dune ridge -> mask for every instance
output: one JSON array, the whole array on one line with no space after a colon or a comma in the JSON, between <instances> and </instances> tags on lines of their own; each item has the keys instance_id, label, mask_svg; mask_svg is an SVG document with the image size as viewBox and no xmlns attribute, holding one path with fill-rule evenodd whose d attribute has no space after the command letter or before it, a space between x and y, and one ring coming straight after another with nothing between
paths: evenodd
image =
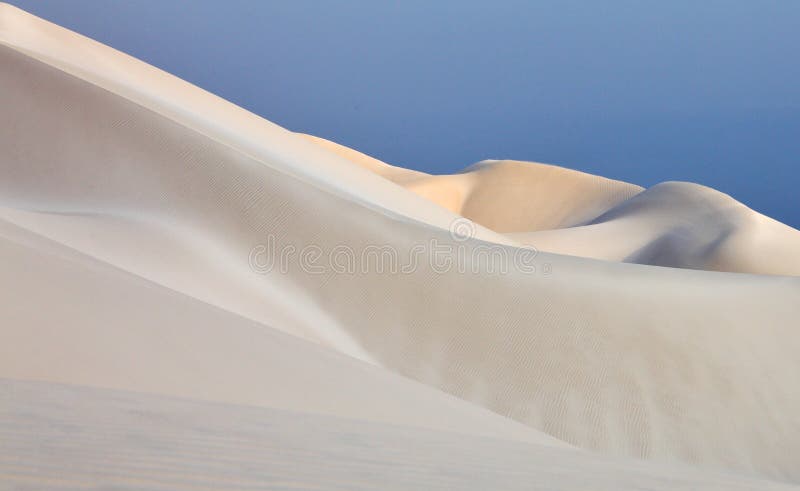
<instances>
[{"instance_id":1,"label":"dune ridge","mask_svg":"<svg viewBox=\"0 0 800 491\"><path fill-rule=\"evenodd\" d=\"M584 257L651 265L719 271L796 276L800 275L800 232L754 211L729 196L707 187L685 182L666 182L652 187L609 210L585 224L566 230L539 231L515 234L510 236L521 243L535 244L545 250Z\"/></svg>"},{"instance_id":2,"label":"dune ridge","mask_svg":"<svg viewBox=\"0 0 800 491\"><path fill-rule=\"evenodd\" d=\"M477 224L504 235L517 243L554 253L638 264L716 271L799 276L800 270L800 232L752 210L728 195L698 184L682 182L665 182L645 190L640 186L551 165L532 162L487 160L469 166L457 174L433 175L390 165L346 147L314 136L302 136L391 181Z\"/></svg>"},{"instance_id":3,"label":"dune ridge","mask_svg":"<svg viewBox=\"0 0 800 491\"><path fill-rule=\"evenodd\" d=\"M499 233L534 231L569 227L587 222L643 190L639 186L550 165L531 162L488 160L473 164L457 174L447 175L433 175L389 165L369 156L318 137L302 135L314 142L339 154L357 164L453 212Z\"/></svg>"},{"instance_id":4,"label":"dune ridge","mask_svg":"<svg viewBox=\"0 0 800 491\"><path fill-rule=\"evenodd\" d=\"M710 489L736 484L748 490L799 481L800 385L797 241L800 232L760 215L720 193L697 185L666 183L649 189L551 166L509 161L485 162L452 176L434 176L395 167L333 143L292 133L153 67L4 4L0 4L0 119L0 258L7 298L0 313L3 336L0 376L18 389L2 391L3 407L30 407L63 384L73 384L107 418L137 421L125 407L150 408L179 430L169 398L190 397L198 412L219 423L220 403L264 409L259 417L267 427L309 412L322 427L329 418L349 418L358 437L397 442L383 424L416 428L397 454L382 454L381 462L412 465L415 445L457 446L460 438L495 438L497 454L460 454L441 464L463 471L475 460L507 473L501 462L521 452L533 461L521 467L518 487L525 487L551 463L578 470L573 479L554 472L538 483L546 489L574 489L599 475L613 483L607 469L619 469L619 489L671 489L669 476L682 476L684 487ZM404 259L432 241L464 254L444 270L428 248L410 273L367 270L341 273L328 264L315 271L294 260L283 270L254 268L253 251L270 242L283 251L313 246L323 258L342 246L353 252L384 247ZM41 409L43 417L0 454L58 470L61 464L34 443L53 434L45 421L58 419L55 405ZM538 248L533 269L494 270L481 254L487 249L507 261L528 244ZM334 428L319 445L343 457L364 455ZM173 448L174 456L206 451L204 429L193 427L196 446ZM94 453L81 463L100 481L114 477L101 473ZM288 465L277 457L255 463L263 474ZM281 438L308 441L299 424L293 423ZM5 426L25 422L19 411L3 414ZM451 228L469 218L469 235L456 236ZM135 438L112 441L143 452ZM309 488L324 484L324 476L296 485ZM17 468L0 466L0 472L19 479ZM123 396L113 391L140 392L151 396ZM84 419L88 431L106 431ZM230 458L245 459L235 448Z\"/></svg>"}]
</instances>

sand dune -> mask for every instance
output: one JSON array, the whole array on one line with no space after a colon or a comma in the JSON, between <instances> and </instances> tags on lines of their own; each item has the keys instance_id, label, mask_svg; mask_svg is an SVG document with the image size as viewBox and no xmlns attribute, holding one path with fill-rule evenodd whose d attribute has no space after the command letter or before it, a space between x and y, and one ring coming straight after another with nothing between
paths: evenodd
<instances>
[{"instance_id":1,"label":"sand dune","mask_svg":"<svg viewBox=\"0 0 800 491\"><path fill-rule=\"evenodd\" d=\"M0 445L0 473L21 485L58 488L80 483L217 488L256 485L335 489L497 487L532 489L661 489L760 489L800 481L800 369L798 231L758 214L724 194L696 185L669 182L649 189L542 164L488 160L453 176L435 176L391 166L340 145L290 132L135 59L5 5L0 5L0 152L0 251L3 288L0 417L10 439ZM61 400L77 400L94 419L60 408ZM80 444L51 451L41 444L61 437ZM138 463L160 462L159 473L146 475ZM395 468L423 468L404 481ZM62 423L83 432L56 431ZM189 438L179 445L169 434ZM187 480L199 468L208 472Z\"/></svg>"},{"instance_id":2,"label":"sand dune","mask_svg":"<svg viewBox=\"0 0 800 491\"><path fill-rule=\"evenodd\" d=\"M520 244L531 246L543 251L606 260L670 267L775 275L800 275L800 232L754 211L729 196L706 187L690 183L671 182L657 185L647 190L635 185L545 164L514 161L482 161L454 175L431 175L390 165L351 149L317 137L302 135L321 146L479 225L500 233Z\"/></svg>"},{"instance_id":3,"label":"sand dune","mask_svg":"<svg viewBox=\"0 0 800 491\"><path fill-rule=\"evenodd\" d=\"M42 380L172 395L219 402L306 411L353 418L564 446L553 438L485 410L387 372L205 304L125 272L5 222L0 222L0 250L3 258L2 277L15 285L7 290L0 318L5 341L0 348L0 371L5 379ZM416 401L413 408L403 404L410 400Z\"/></svg>"},{"instance_id":4,"label":"sand dune","mask_svg":"<svg viewBox=\"0 0 800 491\"><path fill-rule=\"evenodd\" d=\"M657 185L610 209L585 225L563 230L553 230L514 234L513 238L522 243L534 244L544 250L574 255L601 259L671 267L778 275L800 275L800 232L754 211L724 194L709 188L689 183L671 182Z\"/></svg>"},{"instance_id":5,"label":"sand dune","mask_svg":"<svg viewBox=\"0 0 800 491\"><path fill-rule=\"evenodd\" d=\"M568 227L583 224L597 217L611 208L642 191L639 186L550 165L529 162L509 161L483 161L468 167L458 174L448 175L432 175L392 166L353 150L317 137L302 135L316 143L393 182L457 214L497 232L527 232Z\"/></svg>"}]
</instances>

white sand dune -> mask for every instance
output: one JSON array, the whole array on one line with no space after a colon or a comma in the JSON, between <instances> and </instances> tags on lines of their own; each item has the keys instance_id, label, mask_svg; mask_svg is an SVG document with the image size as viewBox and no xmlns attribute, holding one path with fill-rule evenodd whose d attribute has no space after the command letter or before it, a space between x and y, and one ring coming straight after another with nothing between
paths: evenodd
<instances>
[{"instance_id":1,"label":"white sand dune","mask_svg":"<svg viewBox=\"0 0 800 491\"><path fill-rule=\"evenodd\" d=\"M482 161L455 175L433 175L389 165L351 149L317 137L302 135L310 140L399 185L487 228L504 234L518 243L549 252L607 260L662 266L719 271L800 276L800 232L754 211L724 194L696 184L675 182L663 183L646 190L639 186L545 164L513 161Z\"/></svg>"},{"instance_id":2,"label":"white sand dune","mask_svg":"<svg viewBox=\"0 0 800 491\"><path fill-rule=\"evenodd\" d=\"M585 225L563 230L551 230L512 234L513 238L522 243L533 244L545 250L567 254L601 259L673 267L748 273L782 275L800 275L800 232L750 209L726 195L706 187L683 182L670 182L657 185L607 211Z\"/></svg>"},{"instance_id":3,"label":"white sand dune","mask_svg":"<svg viewBox=\"0 0 800 491\"><path fill-rule=\"evenodd\" d=\"M568 227L582 224L593 219L643 190L638 186L550 165L515 161L485 161L477 163L454 175L431 175L389 165L353 150L317 137L302 135L318 144L428 199L457 214L497 232L527 232Z\"/></svg>"},{"instance_id":4,"label":"white sand dune","mask_svg":"<svg viewBox=\"0 0 800 491\"><path fill-rule=\"evenodd\" d=\"M697 185L670 182L649 189L542 164L488 160L453 176L434 176L395 167L325 140L295 134L139 61L7 5L0 5L0 268L4 299L0 313L0 428L0 476L20 488L68 488L90 484L133 488L446 489L772 489L789 488L800 479L800 258L800 232L754 212L725 195ZM352 270L334 259L353 258Z\"/></svg>"}]
</instances>

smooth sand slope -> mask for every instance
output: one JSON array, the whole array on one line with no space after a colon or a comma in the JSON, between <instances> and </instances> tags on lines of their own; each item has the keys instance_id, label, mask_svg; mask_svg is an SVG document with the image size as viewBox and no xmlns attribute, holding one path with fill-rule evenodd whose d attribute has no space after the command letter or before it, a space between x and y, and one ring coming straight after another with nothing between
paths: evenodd
<instances>
[{"instance_id":1,"label":"smooth sand slope","mask_svg":"<svg viewBox=\"0 0 800 491\"><path fill-rule=\"evenodd\" d=\"M371 491L376 490L484 490L488 489L557 491L583 489L615 491L622 489L688 490L789 490L795 487L729 475L706 473L683 466L656 466L650 463L626 461L569 450L500 439L333 417L326 415L214 403L137 393L45 383L0 380L0 471L5 489L94 489L100 481L105 489L157 490L166 489L250 489Z\"/></svg>"},{"instance_id":2,"label":"smooth sand slope","mask_svg":"<svg viewBox=\"0 0 800 491\"><path fill-rule=\"evenodd\" d=\"M668 183L643 191L639 187L550 166L503 161L481 163L455 176L432 176L387 165L336 144L292 133L139 61L3 4L0 8L0 263L5 299L0 309L2 426L13 437L0 445L0 472L32 487L68 487L72 481L168 487L214 483L213 489L258 483L287 488L487 488L471 477L479 468L510 489L597 489L766 489L769 480L800 481L800 353L797 231L759 215L726 196L698 186ZM96 419L58 409L64 400L79 400ZM39 444L56 438L88 444L57 446L57 452ZM427 467L404 482L396 469ZM207 480L191 478L194 469L208 469ZM187 412L199 415L193 426L180 417ZM161 472L142 475L149 461ZM544 251L532 258L526 243Z\"/></svg>"},{"instance_id":3,"label":"smooth sand slope","mask_svg":"<svg viewBox=\"0 0 800 491\"><path fill-rule=\"evenodd\" d=\"M6 378L32 379L167 394L221 402L317 412L333 415L563 446L558 440L473 405L346 356L245 319L125 272L0 220L0 250L4 261L0 267L7 286L0 318L5 342L0 347L0 372Z\"/></svg>"}]
</instances>

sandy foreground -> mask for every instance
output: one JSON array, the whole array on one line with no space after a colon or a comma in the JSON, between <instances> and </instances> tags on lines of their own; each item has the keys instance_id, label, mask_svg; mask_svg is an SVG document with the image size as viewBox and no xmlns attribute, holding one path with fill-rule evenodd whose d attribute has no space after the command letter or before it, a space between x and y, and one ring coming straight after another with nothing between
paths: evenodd
<instances>
[{"instance_id":1,"label":"sandy foreground","mask_svg":"<svg viewBox=\"0 0 800 491\"><path fill-rule=\"evenodd\" d=\"M0 334L0 489L553 489L797 489L800 467L800 232L753 211L729 196L696 184L671 182L647 188L549 165L514 161L483 161L453 175L435 176L390 165L332 142L288 131L152 66L7 5L0 3Z\"/></svg>"}]
</instances>

